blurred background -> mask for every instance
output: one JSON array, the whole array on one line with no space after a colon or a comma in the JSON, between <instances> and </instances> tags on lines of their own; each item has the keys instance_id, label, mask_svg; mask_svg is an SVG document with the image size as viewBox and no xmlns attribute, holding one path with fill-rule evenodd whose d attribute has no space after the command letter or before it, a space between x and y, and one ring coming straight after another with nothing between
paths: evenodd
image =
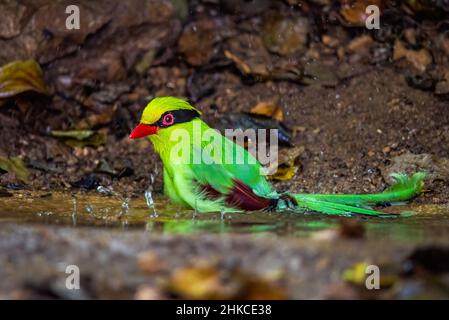
<instances>
[{"instance_id":1,"label":"blurred background","mask_svg":"<svg viewBox=\"0 0 449 320\"><path fill-rule=\"evenodd\" d=\"M280 278L284 279L272 298L367 297L351 287L328 288L329 281L341 278L341 271L355 263L370 261L362 254L387 256L379 260L396 261L389 269L395 282L402 262L416 243L447 243L447 198L449 184L449 1L443 0L301 0L155 0L105 1L0 0L0 215L0 239L18 239L13 243L0 241L6 252L15 252L8 270L8 256L0 255L0 274L10 279L0 286L0 298L74 297L57 286L58 264L69 256L85 261L90 285L79 297L199 297L184 287L204 277L215 277L218 284L200 298L213 298L218 289L221 297L256 297ZM153 209L153 197L162 199L162 164L147 140L129 141L128 136L145 105L155 96L183 96L202 111L204 120L216 128L279 128L280 168L271 178L277 189L298 192L364 193L381 191L391 183L390 172L428 171L426 193L413 202L424 218L406 221L342 222L338 219L267 215L239 216L224 221L214 215L204 216L198 224L191 224L190 212L180 214L186 224L176 220L178 212L162 201L159 218L148 222L148 208ZM147 231L166 234L267 233L272 237L308 238L317 230L319 239L368 238L374 241L337 244L337 250L310 243L313 253L304 252L308 240L274 253L279 244L266 239L242 248L244 241L231 236L228 248L219 240L200 239L196 250L194 239L184 241L149 239L141 234L102 230L38 229L47 224L127 227L145 225ZM134 256L149 246L159 248L158 255L140 257L140 266L150 279L186 262L187 256L219 252L241 262L250 254L270 280L249 280L231 263L181 270L181 275L169 275L170 291L151 285L135 291L142 278L131 280L122 274L134 271ZM367 29L368 5L379 7L379 28ZM239 291L223 285L215 271L230 270ZM381 297L407 297L434 291L424 289L416 291L389 291ZM74 12L65 10L72 4L79 8L79 29L66 28ZM33 279L16 270L35 261L39 280ZM118 274L116 282L95 272L107 261L120 261L107 267L110 274ZM45 252L46 262L39 261L39 250L56 242L55 252ZM445 264L449 259L447 250L435 253ZM392 238L399 243L387 250L380 240L388 242ZM303 278L295 280L299 266L304 266ZM359 269L346 275L356 283ZM34 227L7 223L38 222ZM85 251L76 240L88 238ZM308 282L307 290L299 286L300 281ZM96 256L101 249L106 251L104 258ZM110 244L122 236L125 242ZM348 260L338 260L343 252ZM30 249L31 258L23 256Z\"/></svg>"}]
</instances>

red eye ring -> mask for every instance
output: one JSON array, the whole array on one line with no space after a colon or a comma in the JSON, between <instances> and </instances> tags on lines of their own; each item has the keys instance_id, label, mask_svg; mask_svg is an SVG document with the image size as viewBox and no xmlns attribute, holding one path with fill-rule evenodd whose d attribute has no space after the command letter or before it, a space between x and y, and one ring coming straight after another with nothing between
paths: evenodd
<instances>
[{"instance_id":1,"label":"red eye ring","mask_svg":"<svg viewBox=\"0 0 449 320\"><path fill-rule=\"evenodd\" d=\"M174 122L174 116L170 113L169 113L165 115L162 120L162 124L165 126L169 126L173 124Z\"/></svg>"}]
</instances>

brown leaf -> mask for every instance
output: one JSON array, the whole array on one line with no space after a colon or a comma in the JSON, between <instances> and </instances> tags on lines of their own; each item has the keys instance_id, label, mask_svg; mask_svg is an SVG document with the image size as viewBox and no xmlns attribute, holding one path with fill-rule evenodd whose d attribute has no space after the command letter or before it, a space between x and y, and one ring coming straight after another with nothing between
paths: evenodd
<instances>
[{"instance_id":1,"label":"brown leaf","mask_svg":"<svg viewBox=\"0 0 449 320\"><path fill-rule=\"evenodd\" d=\"M367 51L369 52L370 47L374 41L373 40L370 35L363 35L358 37L357 37L350 41L346 48L347 52L350 53L358 53Z\"/></svg>"},{"instance_id":2,"label":"brown leaf","mask_svg":"<svg viewBox=\"0 0 449 320\"><path fill-rule=\"evenodd\" d=\"M266 116L277 120L281 122L285 119L284 118L283 112L281 107L276 104L272 102L267 102L263 101L258 103L255 106L250 109L250 113L260 115Z\"/></svg>"},{"instance_id":3,"label":"brown leaf","mask_svg":"<svg viewBox=\"0 0 449 320\"><path fill-rule=\"evenodd\" d=\"M397 39L394 46L393 60L398 60L404 58L414 66L418 71L423 72L426 70L427 66L432 63L432 57L428 50L424 48L417 50L410 50L406 48L405 44L401 41Z\"/></svg>"},{"instance_id":4,"label":"brown leaf","mask_svg":"<svg viewBox=\"0 0 449 320\"><path fill-rule=\"evenodd\" d=\"M304 50L307 43L307 39L309 31L308 19L303 17L293 18L286 17L276 13L270 13L265 20L263 24L263 42L269 51L283 55L287 55L302 51Z\"/></svg>"},{"instance_id":5,"label":"brown leaf","mask_svg":"<svg viewBox=\"0 0 449 320\"><path fill-rule=\"evenodd\" d=\"M7 64L0 68L0 99L5 99L10 98L22 93L31 91L46 95L49 94L42 77L43 75L40 66L33 60L26 60L24 61L17 61Z\"/></svg>"},{"instance_id":6,"label":"brown leaf","mask_svg":"<svg viewBox=\"0 0 449 320\"><path fill-rule=\"evenodd\" d=\"M241 289L241 284L237 283L234 285L224 285L221 280L219 270L218 270L212 266L195 266L182 268L175 271L170 280L170 287L172 291L183 298L192 299L229 299L236 295Z\"/></svg>"},{"instance_id":7,"label":"brown leaf","mask_svg":"<svg viewBox=\"0 0 449 320\"><path fill-rule=\"evenodd\" d=\"M365 26L365 21L368 17L370 15L366 13L366 7L370 5L375 5L382 9L383 5L383 0L341 0L341 6L340 13L347 22L351 25L356 26Z\"/></svg>"},{"instance_id":8,"label":"brown leaf","mask_svg":"<svg viewBox=\"0 0 449 320\"><path fill-rule=\"evenodd\" d=\"M231 52L227 50L225 50L224 53L226 57L227 58L231 60L235 63L242 73L247 74L253 73L252 72L251 67L247 64L241 59L237 56Z\"/></svg>"}]
</instances>

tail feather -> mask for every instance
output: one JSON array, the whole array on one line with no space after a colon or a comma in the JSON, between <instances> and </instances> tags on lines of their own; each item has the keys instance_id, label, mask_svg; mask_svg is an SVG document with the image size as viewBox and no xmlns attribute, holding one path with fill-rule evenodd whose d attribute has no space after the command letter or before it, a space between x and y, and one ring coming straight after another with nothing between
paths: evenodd
<instances>
[{"instance_id":1,"label":"tail feather","mask_svg":"<svg viewBox=\"0 0 449 320\"><path fill-rule=\"evenodd\" d=\"M423 181L425 177L425 173L419 172L410 177L403 174L391 174L396 182L392 186L381 193L375 194L358 195L320 194L297 194L293 195L301 208L329 214L345 214L356 213L368 215L378 215L386 213L373 210L368 206L379 204L389 204L408 200L418 195L422 192L423 185Z\"/></svg>"},{"instance_id":2,"label":"tail feather","mask_svg":"<svg viewBox=\"0 0 449 320\"><path fill-rule=\"evenodd\" d=\"M396 215L398 214L386 213L374 210L370 208L353 206L340 203L324 201L313 199L307 199L302 201L298 205L301 210L309 210L327 214L349 216L354 214L358 214L372 216L388 215L389 216Z\"/></svg>"}]
</instances>

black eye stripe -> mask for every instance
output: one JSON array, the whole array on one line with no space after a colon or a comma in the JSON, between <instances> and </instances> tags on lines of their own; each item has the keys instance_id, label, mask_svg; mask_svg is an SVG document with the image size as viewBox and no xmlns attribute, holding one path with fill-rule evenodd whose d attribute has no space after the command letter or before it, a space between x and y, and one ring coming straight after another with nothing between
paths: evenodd
<instances>
[{"instance_id":1,"label":"black eye stripe","mask_svg":"<svg viewBox=\"0 0 449 320\"><path fill-rule=\"evenodd\" d=\"M164 128L170 126L170 125L164 125L163 121L164 117L168 114L170 114L174 117L174 121L171 125L182 123L188 122L194 119L195 118L199 117L199 113L197 111L193 110L189 110L181 109L182 110L177 110L165 112L166 113L162 114L158 121L153 124L159 127Z\"/></svg>"}]
</instances>

